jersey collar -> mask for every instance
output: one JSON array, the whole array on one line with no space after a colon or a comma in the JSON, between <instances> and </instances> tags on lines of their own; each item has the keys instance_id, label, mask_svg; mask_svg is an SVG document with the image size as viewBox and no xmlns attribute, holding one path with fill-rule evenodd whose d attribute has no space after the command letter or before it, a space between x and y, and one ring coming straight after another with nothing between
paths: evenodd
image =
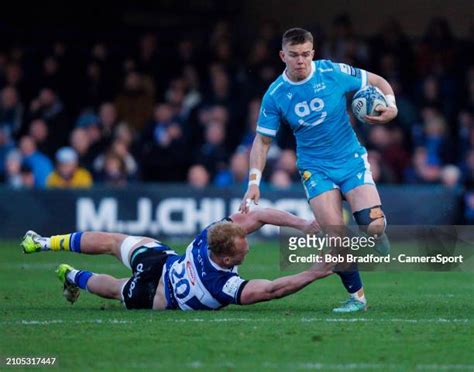
<instances>
[{"instance_id":1,"label":"jersey collar","mask_svg":"<svg viewBox=\"0 0 474 372\"><path fill-rule=\"evenodd\" d=\"M231 272L233 271L233 267L228 269L229 268L226 268L222 267L213 261L210 255L210 252L208 248L207 250L207 256L210 263L213 268L220 271Z\"/></svg>"},{"instance_id":2,"label":"jersey collar","mask_svg":"<svg viewBox=\"0 0 474 372\"><path fill-rule=\"evenodd\" d=\"M309 81L313 76L316 68L315 67L315 61L312 61L311 66L311 71L307 78L306 78L303 80L296 82L291 81L288 77L286 71L287 73L287 69L285 69L282 75L283 79L283 80L292 85L301 85Z\"/></svg>"}]
</instances>

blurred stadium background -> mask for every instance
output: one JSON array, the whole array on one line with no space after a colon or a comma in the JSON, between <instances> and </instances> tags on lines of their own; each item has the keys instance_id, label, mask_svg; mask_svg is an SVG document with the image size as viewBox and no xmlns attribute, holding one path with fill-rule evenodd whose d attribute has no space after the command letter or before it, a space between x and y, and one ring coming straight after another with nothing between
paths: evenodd
<instances>
[{"instance_id":1,"label":"blurred stadium background","mask_svg":"<svg viewBox=\"0 0 474 372\"><path fill-rule=\"evenodd\" d=\"M316 37L316 58L326 58L364 68L386 77L395 89L399 108L398 120L387 126L367 126L352 120L360 139L367 147L374 177L380 188L390 221L397 223L472 223L474 218L474 40L473 4L469 1L402 1L381 6L375 1L364 2L364 6L346 1L293 2L291 9L286 2L162 1L148 5L82 5L58 6L50 2L28 14L19 10L0 15L0 175L1 183L0 200L19 203L16 208L4 207L0 212L1 217L9 222L0 229L3 237L15 237L26 227L19 224L21 206L33 205L45 211L42 224L33 218L22 222L33 227L56 226L67 228L92 227L134 232L126 226L111 222L105 215L113 213L110 206L104 205L102 222L80 224L79 198L86 194L96 202L92 216L100 217L102 196L115 192L120 216L127 217L130 209L138 210L139 196L150 191L152 201L168 196L197 196L241 197L246 187L249 155L261 98L268 85L283 69L278 53L282 31L296 25L308 28ZM287 127L283 126L271 151L264 177L264 196L274 201L289 195L301 201L304 197L295 165L294 139ZM418 206L424 213L407 220L402 219L411 211L414 193L428 201L434 191L440 196ZM51 208L52 199L63 206L64 219ZM59 188L77 189L76 193L44 192L40 190ZM168 183L181 183L181 188L159 188ZM231 203L221 214L227 213L236 205ZM141 228L143 232L152 233L157 230Z\"/></svg>"},{"instance_id":2,"label":"blurred stadium background","mask_svg":"<svg viewBox=\"0 0 474 372\"><path fill-rule=\"evenodd\" d=\"M14 189L40 189L64 186L62 176L47 178L57 165L74 157L74 153L56 151L64 146L71 146L78 158L79 170L63 165L63 173L78 172L66 187L125 187L131 183L166 182L187 183L194 188L241 186L246 184L248 153L254 134L260 99L268 85L284 68L278 57L281 33L290 25L305 26L316 35L317 58L325 58L358 66L385 76L395 88L400 112L397 121L386 127L370 127L354 122L361 140L370 149L369 158L377 184L443 185L451 189L465 190L465 207L458 217L468 223L474 219L474 195L470 192L474 178L474 25L472 21L473 4L467 1L441 2L397 2L378 16L380 8L374 0L362 8L343 1L310 3L297 2L290 13L284 2L254 4L250 2L229 3L216 1L186 2L158 1L152 6L73 6L67 9L46 6L31 14L10 18L4 13L1 25L3 35L0 47L0 174L6 187ZM270 156L270 164L264 178L270 188L285 190L300 180L295 167L294 142L289 130L282 130Z\"/></svg>"}]
</instances>

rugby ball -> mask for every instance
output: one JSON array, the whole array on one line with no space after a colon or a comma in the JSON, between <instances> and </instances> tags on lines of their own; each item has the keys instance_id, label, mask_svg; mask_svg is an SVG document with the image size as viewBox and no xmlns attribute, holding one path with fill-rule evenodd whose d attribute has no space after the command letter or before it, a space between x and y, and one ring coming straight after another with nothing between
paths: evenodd
<instances>
[{"instance_id":1,"label":"rugby ball","mask_svg":"<svg viewBox=\"0 0 474 372\"><path fill-rule=\"evenodd\" d=\"M366 115L371 116L378 116L381 114L375 110L377 106L381 105L382 106L387 107L387 102L385 97L383 93L376 87L369 85L356 92L353 97L351 107L352 107L352 111L357 119L362 122L366 122L365 117Z\"/></svg>"}]
</instances>

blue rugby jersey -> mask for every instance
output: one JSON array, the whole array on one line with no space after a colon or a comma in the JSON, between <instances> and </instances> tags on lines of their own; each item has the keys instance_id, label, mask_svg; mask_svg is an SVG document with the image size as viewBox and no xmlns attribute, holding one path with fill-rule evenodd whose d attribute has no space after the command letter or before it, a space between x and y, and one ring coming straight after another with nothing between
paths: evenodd
<instances>
[{"instance_id":1,"label":"blue rugby jersey","mask_svg":"<svg viewBox=\"0 0 474 372\"><path fill-rule=\"evenodd\" d=\"M351 125L346 109L346 93L358 90L368 84L367 72L342 63L337 63L327 60L312 61L312 69L310 74L306 79L299 82L291 82L284 71L269 87L263 98L257 124L257 132L262 135L272 137L276 135L281 121L289 124L295 135L297 146L297 165L300 170L312 168L319 163L329 162L343 158L358 150L361 146Z\"/></svg>"},{"instance_id":2,"label":"blue rugby jersey","mask_svg":"<svg viewBox=\"0 0 474 372\"><path fill-rule=\"evenodd\" d=\"M247 282L238 275L236 266L230 269L222 268L211 260L207 242L207 232L210 226L200 233L187 248L185 254L180 256L170 256L166 262L163 275L165 286L165 293L169 309L194 310L216 310L231 304L238 304L241 292Z\"/></svg>"}]
</instances>

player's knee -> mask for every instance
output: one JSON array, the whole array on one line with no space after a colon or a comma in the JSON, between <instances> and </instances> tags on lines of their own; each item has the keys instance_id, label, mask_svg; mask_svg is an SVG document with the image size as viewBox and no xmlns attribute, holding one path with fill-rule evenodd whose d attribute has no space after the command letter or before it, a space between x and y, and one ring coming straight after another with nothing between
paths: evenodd
<instances>
[{"instance_id":1,"label":"player's knee","mask_svg":"<svg viewBox=\"0 0 474 372\"><path fill-rule=\"evenodd\" d=\"M385 218L380 218L373 221L368 225L367 232L370 236L380 236L384 234L386 225Z\"/></svg>"},{"instance_id":2,"label":"player's knee","mask_svg":"<svg viewBox=\"0 0 474 372\"><path fill-rule=\"evenodd\" d=\"M354 213L354 217L361 230L371 235L376 235L381 236L385 231L386 223L386 219L384 214L380 205L364 209L360 211Z\"/></svg>"},{"instance_id":3,"label":"player's knee","mask_svg":"<svg viewBox=\"0 0 474 372\"><path fill-rule=\"evenodd\" d=\"M107 236L106 243L108 248L109 254L111 254L120 258L120 248L123 242L127 237L127 235L116 233L109 233Z\"/></svg>"}]
</instances>

